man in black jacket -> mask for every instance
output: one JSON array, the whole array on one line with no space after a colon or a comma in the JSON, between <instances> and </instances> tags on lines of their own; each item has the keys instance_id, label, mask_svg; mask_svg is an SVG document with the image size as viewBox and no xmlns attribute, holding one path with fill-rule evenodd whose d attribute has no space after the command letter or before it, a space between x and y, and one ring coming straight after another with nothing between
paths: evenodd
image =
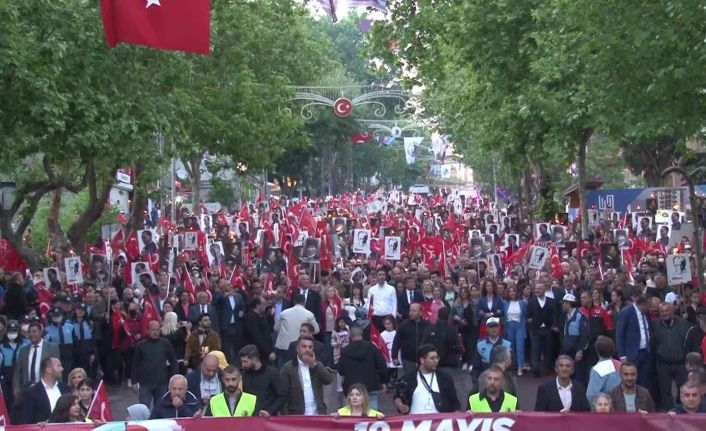
<instances>
[{"instance_id":1,"label":"man in black jacket","mask_svg":"<svg viewBox=\"0 0 706 431\"><path fill-rule=\"evenodd\" d=\"M419 347L418 360L419 368L413 372L405 374L396 388L394 396L394 404L400 413L405 414L440 413L460 410L460 406L453 380L449 375L437 369L439 358L435 347L430 344L425 344Z\"/></svg>"},{"instance_id":2,"label":"man in black jacket","mask_svg":"<svg viewBox=\"0 0 706 431\"><path fill-rule=\"evenodd\" d=\"M274 348L271 335L271 329L266 314L267 303L264 298L255 295L250 304L250 310L247 314L244 322L245 332L245 342L249 344L254 344L261 356L261 362L268 363L274 363L276 356L274 352Z\"/></svg>"},{"instance_id":3,"label":"man in black jacket","mask_svg":"<svg viewBox=\"0 0 706 431\"><path fill-rule=\"evenodd\" d=\"M241 364L243 391L255 395L257 398L255 410L253 416L269 417L278 413L283 407L285 400L285 396L281 378L278 371L274 367L263 364L260 360L261 354L255 345L249 344L240 349L239 353Z\"/></svg>"},{"instance_id":4,"label":"man in black jacket","mask_svg":"<svg viewBox=\"0 0 706 431\"><path fill-rule=\"evenodd\" d=\"M565 355L561 355L556 359L555 368L557 378L549 381L539 386L536 399L535 411L540 412L573 412L590 411L590 406L586 396L586 389L584 385L577 381L570 378L574 370L574 361L572 357Z\"/></svg>"},{"instance_id":5,"label":"man in black jacket","mask_svg":"<svg viewBox=\"0 0 706 431\"><path fill-rule=\"evenodd\" d=\"M536 282L534 290L536 295L529 301L527 308L527 321L531 344L531 361L532 371L535 377L539 376L541 370L540 361L543 356L546 371L550 371L552 366L553 346L553 336L551 331L556 328L555 319L555 312L556 308L554 299L547 297L545 293L548 286L546 276L541 276Z\"/></svg>"},{"instance_id":6,"label":"man in black jacket","mask_svg":"<svg viewBox=\"0 0 706 431\"><path fill-rule=\"evenodd\" d=\"M187 388L187 380L183 375L176 374L170 378L168 385L168 391L156 402L153 410L150 419L158 419L187 418L201 415L202 411L200 410L201 402Z\"/></svg>"},{"instance_id":7,"label":"man in black jacket","mask_svg":"<svg viewBox=\"0 0 706 431\"><path fill-rule=\"evenodd\" d=\"M422 343L426 328L429 326L429 322L425 320L421 319L421 304L415 303L410 306L409 313L409 319L403 322L399 327L393 341L392 356L395 365L399 365L398 357L401 351L403 370L405 374L416 370L417 364L417 355L419 347Z\"/></svg>"},{"instance_id":8,"label":"man in black jacket","mask_svg":"<svg viewBox=\"0 0 706 431\"><path fill-rule=\"evenodd\" d=\"M342 384L344 393L348 394L348 389L352 384L359 383L364 384L370 396L370 408L377 409L378 392L381 388L381 383L385 383L387 365L382 355L375 345L368 341L363 339L363 330L357 326L350 327L350 344L343 349L338 363L338 372L344 379Z\"/></svg>"},{"instance_id":9,"label":"man in black jacket","mask_svg":"<svg viewBox=\"0 0 706 431\"><path fill-rule=\"evenodd\" d=\"M703 306L699 306L696 311L697 317L697 323L689 328L686 334L684 342L684 349L686 353L693 352L701 353L701 343L706 332L706 307Z\"/></svg>"},{"instance_id":10,"label":"man in black jacket","mask_svg":"<svg viewBox=\"0 0 706 431\"><path fill-rule=\"evenodd\" d=\"M170 377L177 372L178 366L173 345L166 338L162 338L160 333L161 325L156 321L149 321L148 326L148 338L141 341L136 345L132 365L132 382L137 385L139 392L139 403L149 406L153 400L155 406L162 398L167 389Z\"/></svg>"}]
</instances>

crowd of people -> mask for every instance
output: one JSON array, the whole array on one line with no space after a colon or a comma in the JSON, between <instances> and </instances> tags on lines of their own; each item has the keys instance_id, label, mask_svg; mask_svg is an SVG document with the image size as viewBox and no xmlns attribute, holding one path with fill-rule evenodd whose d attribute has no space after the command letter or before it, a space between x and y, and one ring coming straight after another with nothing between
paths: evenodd
<instances>
[{"instance_id":1,"label":"crowd of people","mask_svg":"<svg viewBox=\"0 0 706 431\"><path fill-rule=\"evenodd\" d=\"M261 200L230 212L182 214L183 221L175 226L153 213L139 235L122 227L117 236L100 240L84 254L83 284L69 284L61 275L61 258L31 275L3 272L0 281L3 303L0 321L1 385L13 423L85 421L99 378L109 387L125 384L137 391L139 403L129 408L130 419L219 416L327 415L383 417L378 406L380 393L391 393L398 414L449 412L511 412L519 410L518 380L552 376L537 389L535 412L567 411L706 413L706 374L705 367L706 297L699 292L696 278L674 286L667 283L666 258L674 253L624 218L600 215L588 238L578 239L578 223L561 217L537 224L536 232L515 206L501 207L442 189L428 196L407 195L398 191L306 201ZM631 264L603 254L624 231L630 248ZM473 391L459 401L453 371L472 381ZM344 402L325 398L324 386L333 384ZM550 254L533 268L534 248ZM688 237L679 242L679 253L691 254ZM388 250L386 238L399 238L394 250ZM131 238L138 237L139 249L131 250ZM362 243L369 249L356 254ZM677 217L681 228L689 223Z\"/></svg>"}]
</instances>

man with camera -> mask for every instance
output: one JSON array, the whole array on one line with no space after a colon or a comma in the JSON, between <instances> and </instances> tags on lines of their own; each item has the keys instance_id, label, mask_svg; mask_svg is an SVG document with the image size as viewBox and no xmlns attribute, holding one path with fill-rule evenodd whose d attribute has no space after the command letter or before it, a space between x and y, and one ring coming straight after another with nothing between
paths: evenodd
<instances>
[{"instance_id":1,"label":"man with camera","mask_svg":"<svg viewBox=\"0 0 706 431\"><path fill-rule=\"evenodd\" d=\"M460 405L452 378L438 369L439 356L434 345L430 344L423 344L418 351L418 370L405 374L395 387L394 404L401 414L417 414L432 413L453 412L460 409Z\"/></svg>"}]
</instances>

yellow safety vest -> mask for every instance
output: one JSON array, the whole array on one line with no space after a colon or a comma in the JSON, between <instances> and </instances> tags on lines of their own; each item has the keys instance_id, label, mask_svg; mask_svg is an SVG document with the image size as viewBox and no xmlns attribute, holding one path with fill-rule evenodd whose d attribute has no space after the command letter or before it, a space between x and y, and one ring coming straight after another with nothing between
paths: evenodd
<instances>
[{"instance_id":1,"label":"yellow safety vest","mask_svg":"<svg viewBox=\"0 0 706 431\"><path fill-rule=\"evenodd\" d=\"M226 400L226 393L221 393L210 398L210 402L209 402L211 414L214 417L235 417L252 416L255 410L257 397L255 395L243 392L241 395L237 405L233 414L232 415L227 401Z\"/></svg>"},{"instance_id":2,"label":"yellow safety vest","mask_svg":"<svg viewBox=\"0 0 706 431\"><path fill-rule=\"evenodd\" d=\"M351 416L351 409L349 406L345 406L339 409L338 409L337 413L341 416ZM367 415L367 417L376 417L381 414L381 413L373 409L369 409Z\"/></svg>"},{"instance_id":3,"label":"yellow safety vest","mask_svg":"<svg viewBox=\"0 0 706 431\"><path fill-rule=\"evenodd\" d=\"M493 413L486 398L480 399L480 392L469 396L469 403L470 411L474 413ZM517 407L517 397L504 391L504 398L499 412L515 412Z\"/></svg>"}]
</instances>

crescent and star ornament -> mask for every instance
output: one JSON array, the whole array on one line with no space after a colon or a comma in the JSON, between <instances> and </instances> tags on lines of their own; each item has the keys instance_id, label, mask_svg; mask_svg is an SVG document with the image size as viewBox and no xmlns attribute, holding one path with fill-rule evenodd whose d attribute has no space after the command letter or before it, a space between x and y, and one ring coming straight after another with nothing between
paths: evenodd
<instances>
[{"instance_id":1,"label":"crescent and star ornament","mask_svg":"<svg viewBox=\"0 0 706 431\"><path fill-rule=\"evenodd\" d=\"M353 106L351 100L345 97L341 97L335 101L333 107L335 115L339 117L344 118L350 116L353 110Z\"/></svg>"}]
</instances>

